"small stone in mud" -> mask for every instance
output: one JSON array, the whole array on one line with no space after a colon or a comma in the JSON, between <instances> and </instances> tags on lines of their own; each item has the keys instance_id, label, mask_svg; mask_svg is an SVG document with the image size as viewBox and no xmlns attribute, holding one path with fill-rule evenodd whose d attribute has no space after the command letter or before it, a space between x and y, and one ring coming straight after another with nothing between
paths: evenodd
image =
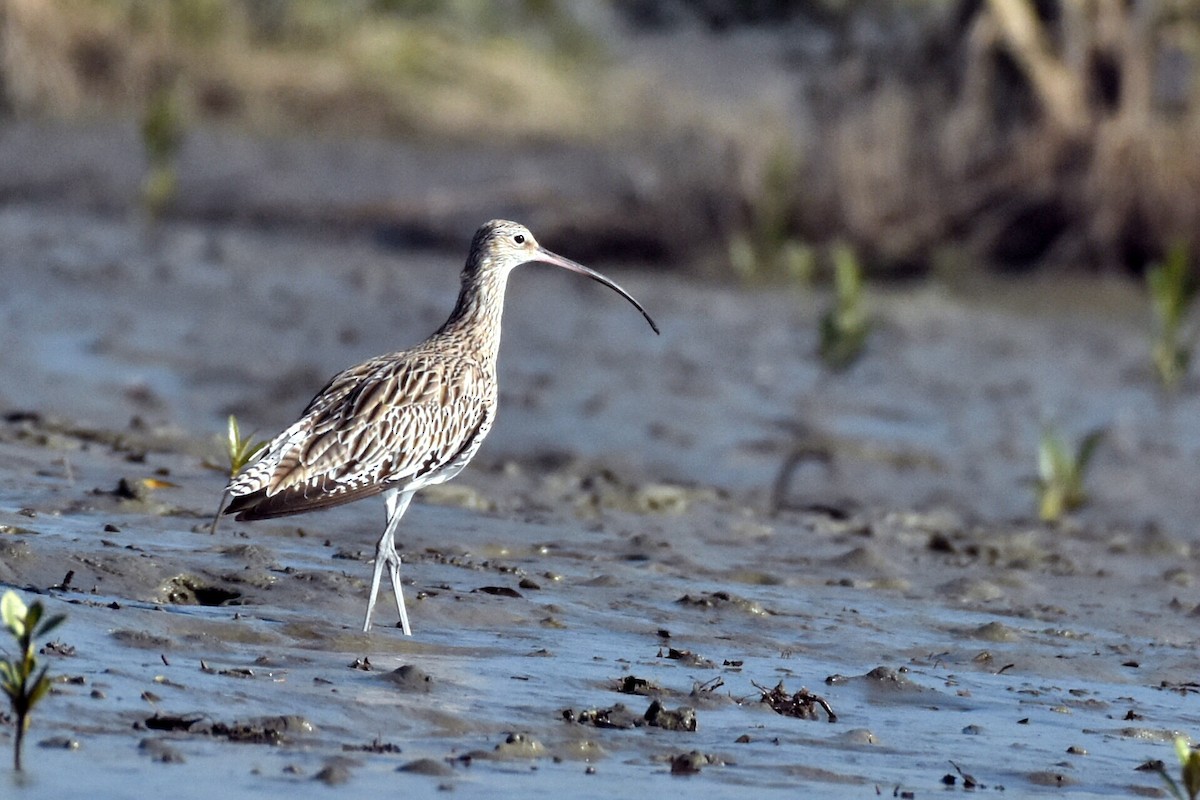
<instances>
[{"instance_id":1,"label":"small stone in mud","mask_svg":"<svg viewBox=\"0 0 1200 800\"><path fill-rule=\"evenodd\" d=\"M844 744L861 745L876 745L880 744L878 737L870 730L862 728L858 728L843 733L840 739Z\"/></svg>"},{"instance_id":2,"label":"small stone in mud","mask_svg":"<svg viewBox=\"0 0 1200 800\"><path fill-rule=\"evenodd\" d=\"M446 777L453 775L453 770L449 765L431 758L419 758L398 767L396 771L436 777Z\"/></svg>"},{"instance_id":3,"label":"small stone in mud","mask_svg":"<svg viewBox=\"0 0 1200 800\"><path fill-rule=\"evenodd\" d=\"M582 710L577 713L570 709L566 709L562 713L563 719L568 722L577 722L581 724L591 724L599 728L624 729L633 728L645 723L645 719L637 716L622 704L618 703L611 708Z\"/></svg>"},{"instance_id":4,"label":"small stone in mud","mask_svg":"<svg viewBox=\"0 0 1200 800\"><path fill-rule=\"evenodd\" d=\"M353 663L348 665L349 668L364 671L372 671L373 667L370 662L368 657L358 657Z\"/></svg>"},{"instance_id":5,"label":"small stone in mud","mask_svg":"<svg viewBox=\"0 0 1200 800\"><path fill-rule=\"evenodd\" d=\"M544 745L539 741L520 733L509 733L504 742L496 746L491 757L500 759L535 758L541 758L547 755Z\"/></svg>"},{"instance_id":6,"label":"small stone in mud","mask_svg":"<svg viewBox=\"0 0 1200 800\"><path fill-rule=\"evenodd\" d=\"M622 693L646 696L652 696L660 693L661 689L651 681L631 675L628 675L618 681L617 691Z\"/></svg>"},{"instance_id":7,"label":"small stone in mud","mask_svg":"<svg viewBox=\"0 0 1200 800\"><path fill-rule=\"evenodd\" d=\"M683 707L673 710L666 709L658 700L654 700L648 708L644 715L644 719L650 726L672 731L683 731L692 732L697 729L695 710L689 707Z\"/></svg>"},{"instance_id":8,"label":"small stone in mud","mask_svg":"<svg viewBox=\"0 0 1200 800\"><path fill-rule=\"evenodd\" d=\"M927 546L930 551L953 554L957 552L957 548L945 533L937 532L930 535Z\"/></svg>"},{"instance_id":9,"label":"small stone in mud","mask_svg":"<svg viewBox=\"0 0 1200 800\"><path fill-rule=\"evenodd\" d=\"M540 590L541 586L534 581L526 577L521 579L518 584L519 588L529 590Z\"/></svg>"},{"instance_id":10,"label":"small stone in mud","mask_svg":"<svg viewBox=\"0 0 1200 800\"><path fill-rule=\"evenodd\" d=\"M880 666L861 676L846 676L838 674L831 675L825 678L825 684L830 685L846 684L851 681L869 681L878 686L900 691L923 692L925 689L909 680L906 676L907 669L902 668L898 670Z\"/></svg>"},{"instance_id":11,"label":"small stone in mud","mask_svg":"<svg viewBox=\"0 0 1200 800\"><path fill-rule=\"evenodd\" d=\"M555 749L553 760L556 764L567 760L591 762L604 758L607 754L601 745L595 741L585 739L561 743Z\"/></svg>"},{"instance_id":12,"label":"small stone in mud","mask_svg":"<svg viewBox=\"0 0 1200 800\"><path fill-rule=\"evenodd\" d=\"M164 716L157 713L141 722L134 722L134 729L144 728L152 730L175 731L188 731L195 725L203 720L202 716L188 717L170 715Z\"/></svg>"},{"instance_id":13,"label":"small stone in mud","mask_svg":"<svg viewBox=\"0 0 1200 800\"><path fill-rule=\"evenodd\" d=\"M343 784L350 780L351 774L348 766L341 763L335 763L324 766L312 779L320 781L329 786L335 786Z\"/></svg>"},{"instance_id":14,"label":"small stone in mud","mask_svg":"<svg viewBox=\"0 0 1200 800\"><path fill-rule=\"evenodd\" d=\"M55 655L65 657L70 657L76 655L76 647L57 640L53 640L42 647L39 652L43 655Z\"/></svg>"},{"instance_id":15,"label":"small stone in mud","mask_svg":"<svg viewBox=\"0 0 1200 800\"><path fill-rule=\"evenodd\" d=\"M1070 777L1062 773L1046 771L1038 771L1030 774L1029 777L1030 782L1035 785L1060 787L1073 785L1077 782Z\"/></svg>"},{"instance_id":16,"label":"small stone in mud","mask_svg":"<svg viewBox=\"0 0 1200 800\"><path fill-rule=\"evenodd\" d=\"M402 690L420 692L430 692L433 687L433 681L430 675L414 665L403 665L381 677L392 683Z\"/></svg>"},{"instance_id":17,"label":"small stone in mud","mask_svg":"<svg viewBox=\"0 0 1200 800\"><path fill-rule=\"evenodd\" d=\"M475 592L484 593L492 595L513 598L520 598L523 596L518 592L510 587L496 586L485 586L472 590Z\"/></svg>"},{"instance_id":18,"label":"small stone in mud","mask_svg":"<svg viewBox=\"0 0 1200 800\"><path fill-rule=\"evenodd\" d=\"M212 723L209 733L214 736L224 737L230 741L263 744L277 744L286 741L286 734L311 734L315 729L311 722L299 715L272 716L256 717L227 724L219 722Z\"/></svg>"},{"instance_id":19,"label":"small stone in mud","mask_svg":"<svg viewBox=\"0 0 1200 800\"><path fill-rule=\"evenodd\" d=\"M980 626L974 630L971 634L973 638L994 642L1014 642L1020 640L1021 637L1020 632L1000 622L993 621Z\"/></svg>"},{"instance_id":20,"label":"small stone in mud","mask_svg":"<svg viewBox=\"0 0 1200 800\"><path fill-rule=\"evenodd\" d=\"M688 666L699 668L714 668L716 665L714 661L699 656L690 651L681 649L672 648L668 648L665 654L661 649L658 652L658 657L665 657L672 660L677 660Z\"/></svg>"},{"instance_id":21,"label":"small stone in mud","mask_svg":"<svg viewBox=\"0 0 1200 800\"><path fill-rule=\"evenodd\" d=\"M143 739L139 745L139 750L148 755L156 762L165 763L185 763L185 759L181 752L171 746L161 739Z\"/></svg>"},{"instance_id":22,"label":"small stone in mud","mask_svg":"<svg viewBox=\"0 0 1200 800\"><path fill-rule=\"evenodd\" d=\"M743 744L750 743L753 741L750 736L746 734L741 734L736 740L735 738L735 743Z\"/></svg>"},{"instance_id":23,"label":"small stone in mud","mask_svg":"<svg viewBox=\"0 0 1200 800\"><path fill-rule=\"evenodd\" d=\"M70 737L62 736L56 736L39 741L38 746L43 748L52 749L78 750L81 746L79 741Z\"/></svg>"},{"instance_id":24,"label":"small stone in mud","mask_svg":"<svg viewBox=\"0 0 1200 800\"><path fill-rule=\"evenodd\" d=\"M749 614L760 615L775 615L772 611L766 609L757 603L725 591L716 591L698 595L694 597L690 595L685 595L678 600L678 604L707 608L732 607Z\"/></svg>"},{"instance_id":25,"label":"small stone in mud","mask_svg":"<svg viewBox=\"0 0 1200 800\"><path fill-rule=\"evenodd\" d=\"M702 767L710 765L719 765L723 763L718 757L698 751L692 751L687 753L671 756L671 774L676 775L696 774L700 772Z\"/></svg>"}]
</instances>

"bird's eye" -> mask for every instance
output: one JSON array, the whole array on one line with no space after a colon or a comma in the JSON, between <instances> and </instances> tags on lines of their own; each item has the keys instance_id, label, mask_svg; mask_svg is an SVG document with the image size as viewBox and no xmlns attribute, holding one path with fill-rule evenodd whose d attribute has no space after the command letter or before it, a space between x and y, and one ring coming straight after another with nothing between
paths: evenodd
<instances>
[{"instance_id":1,"label":"bird's eye","mask_svg":"<svg viewBox=\"0 0 1200 800\"><path fill-rule=\"evenodd\" d=\"M522 234L517 234L512 238L516 244L521 245L525 243L526 237Z\"/></svg>"}]
</instances>

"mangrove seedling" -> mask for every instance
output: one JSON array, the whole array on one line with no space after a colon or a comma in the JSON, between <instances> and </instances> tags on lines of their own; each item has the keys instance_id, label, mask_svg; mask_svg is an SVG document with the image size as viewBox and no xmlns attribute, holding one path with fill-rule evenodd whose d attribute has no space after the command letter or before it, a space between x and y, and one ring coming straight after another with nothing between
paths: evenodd
<instances>
[{"instance_id":1,"label":"mangrove seedling","mask_svg":"<svg viewBox=\"0 0 1200 800\"><path fill-rule=\"evenodd\" d=\"M1084 436L1073 453L1057 432L1048 429L1043 431L1038 447L1038 474L1036 485L1040 519L1046 522L1058 522L1065 513L1081 508L1088 499L1084 486L1085 477L1097 447L1105 435L1103 430L1097 429Z\"/></svg>"},{"instance_id":2,"label":"mangrove seedling","mask_svg":"<svg viewBox=\"0 0 1200 800\"><path fill-rule=\"evenodd\" d=\"M1166 767L1160 763L1158 769L1172 796L1178 800L1196 800L1200 795L1200 751L1191 749L1186 738L1177 736L1174 740L1175 751L1181 765L1180 782L1176 782L1167 771Z\"/></svg>"},{"instance_id":3,"label":"mangrove seedling","mask_svg":"<svg viewBox=\"0 0 1200 800\"><path fill-rule=\"evenodd\" d=\"M1154 265L1146 271L1146 279L1156 324L1152 350L1153 365L1160 382L1167 390L1174 389L1186 374L1190 364L1196 332L1186 324L1188 313L1200 286L1191 266L1187 247L1181 244L1173 247L1164 262Z\"/></svg>"},{"instance_id":4,"label":"mangrove seedling","mask_svg":"<svg viewBox=\"0 0 1200 800\"><path fill-rule=\"evenodd\" d=\"M793 238L791 230L797 207L798 166L796 154L790 146L781 143L773 147L765 160L757 194L748 198L747 217L741 230L733 235L728 242L728 257L734 272L745 282L782 278L799 283L810 283L816 269L816 254L813 248Z\"/></svg>"},{"instance_id":5,"label":"mangrove seedling","mask_svg":"<svg viewBox=\"0 0 1200 800\"><path fill-rule=\"evenodd\" d=\"M253 434L243 437L236 417L232 414L228 416L227 435L224 443L228 465L228 477L232 479L267 445L266 441L253 441ZM217 511L210 529L210 533L215 534L223 506L227 498L223 491Z\"/></svg>"},{"instance_id":6,"label":"mangrove seedling","mask_svg":"<svg viewBox=\"0 0 1200 800\"><path fill-rule=\"evenodd\" d=\"M44 607L39 601L28 607L16 593L9 589L0 600L0 617L4 626L16 641L18 653L12 658L0 661L0 685L8 699L15 718L14 757L14 769L20 772L22 768L21 758L24 736L30 726L32 710L49 691L50 681L47 675L48 665L39 670L34 641L48 634L65 620L65 614L43 619Z\"/></svg>"},{"instance_id":7,"label":"mangrove seedling","mask_svg":"<svg viewBox=\"0 0 1200 800\"><path fill-rule=\"evenodd\" d=\"M862 354L871 325L865 306L863 277L859 261L852 248L846 245L840 245L833 250L834 278L834 303L821 318L819 354L826 366L834 370L842 370L854 363Z\"/></svg>"},{"instance_id":8,"label":"mangrove seedling","mask_svg":"<svg viewBox=\"0 0 1200 800\"><path fill-rule=\"evenodd\" d=\"M141 123L141 138L147 161L147 171L141 186L141 196L143 207L152 222L157 222L176 196L178 183L175 160L183 141L184 133L182 114L177 94L171 82L164 79L149 95Z\"/></svg>"}]
</instances>

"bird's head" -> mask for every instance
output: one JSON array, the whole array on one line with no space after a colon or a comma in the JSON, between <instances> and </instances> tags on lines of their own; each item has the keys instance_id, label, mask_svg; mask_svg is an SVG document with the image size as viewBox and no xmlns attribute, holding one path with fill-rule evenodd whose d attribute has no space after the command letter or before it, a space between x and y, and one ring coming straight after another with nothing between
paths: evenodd
<instances>
[{"instance_id":1,"label":"bird's head","mask_svg":"<svg viewBox=\"0 0 1200 800\"><path fill-rule=\"evenodd\" d=\"M554 253L541 246L527 227L518 223L504 220L492 220L479 228L474 236L464 275L464 281L477 280L487 273L500 272L505 275L513 269L526 263L537 262L554 265L586 276L609 287L624 297L640 311L655 332L659 333L658 327L638 301L616 283L600 273Z\"/></svg>"}]
</instances>

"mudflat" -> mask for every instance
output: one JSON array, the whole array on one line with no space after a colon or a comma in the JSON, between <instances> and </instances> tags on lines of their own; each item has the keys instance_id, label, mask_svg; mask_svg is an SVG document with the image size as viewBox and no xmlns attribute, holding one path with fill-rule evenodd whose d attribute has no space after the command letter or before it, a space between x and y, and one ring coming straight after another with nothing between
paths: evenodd
<instances>
[{"instance_id":1,"label":"mudflat","mask_svg":"<svg viewBox=\"0 0 1200 800\"><path fill-rule=\"evenodd\" d=\"M945 783L1028 797L1070 786L1072 796L1155 795L1160 779L1138 766L1171 756L1172 733L1199 729L1195 470L1200 430L1195 381L1164 397L1150 375L1144 298L1125 283L1053 280L873 290L874 327L864 360L842 374L827 373L814 356L823 295L816 290L743 289L593 262L640 298L664 332L655 338L632 308L599 285L532 265L514 275L505 316L499 421L474 464L452 483L419 494L398 535L414 637L383 626L391 598L382 598L370 636L358 630L383 510L381 501L271 522L210 525L224 486L219 442L227 413L265 438L290 422L330 375L362 359L417 343L449 314L470 235L479 218L463 226L461 247L414 248L357 234L232 222L172 220L152 230L109 209L29 201L0 208L0 312L4 321L0 387L0 582L69 616L44 654L59 682L34 717L25 776L0 778L18 796L66 796L83 788L104 797L326 794L331 783L365 793L452 789L460 796L613 796L680 789L702 795L793 796L798 786L825 796L941 791ZM1032 487L1038 436L1047 423L1073 439L1098 426L1108 431L1088 479L1091 503L1059 525L1038 523ZM542 237L545 246L572 258L571 241Z\"/></svg>"}]
</instances>

